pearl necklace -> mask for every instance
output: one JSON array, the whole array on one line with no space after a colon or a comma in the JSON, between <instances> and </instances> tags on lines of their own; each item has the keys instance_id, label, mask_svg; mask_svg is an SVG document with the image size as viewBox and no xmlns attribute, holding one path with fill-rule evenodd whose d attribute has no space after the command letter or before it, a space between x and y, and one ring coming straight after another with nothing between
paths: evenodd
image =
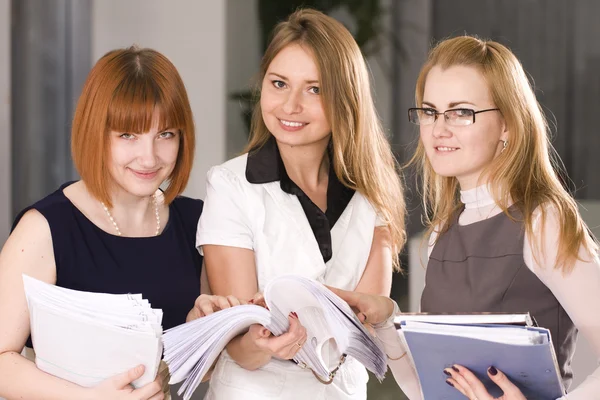
<instances>
[{"instance_id":1,"label":"pearl necklace","mask_svg":"<svg viewBox=\"0 0 600 400\"><path fill-rule=\"evenodd\" d=\"M156 220L157 226L156 224L156 229L155 236L158 236L160 232L160 225L161 227L160 219L158 203L154 194L152 198L154 205L155 214ZM113 225L116 231L118 236L122 236L122 234L120 230L116 221L103 201L101 204L103 208Z\"/></svg>"}]
</instances>

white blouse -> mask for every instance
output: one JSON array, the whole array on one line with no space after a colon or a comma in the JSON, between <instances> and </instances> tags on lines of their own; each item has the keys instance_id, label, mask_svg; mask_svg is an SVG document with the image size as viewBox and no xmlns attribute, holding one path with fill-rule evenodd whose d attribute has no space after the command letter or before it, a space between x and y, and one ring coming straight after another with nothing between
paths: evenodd
<instances>
[{"instance_id":1,"label":"white blouse","mask_svg":"<svg viewBox=\"0 0 600 400\"><path fill-rule=\"evenodd\" d=\"M364 196L357 192L353 194L349 202L331 229L332 257L326 263L298 197L282 190L279 180L262 183L252 183L247 180L246 170L248 155L246 154L211 169L207 178L207 193L197 233L197 247L210 244L236 247L254 250L258 287L261 292L271 280L284 274L294 274L314 279L322 283L347 290L354 290L362 277L370 252L374 230L378 220L375 210ZM368 377L365 368L352 358L347 358L330 385L322 385L309 370L302 369L291 362L273 359L264 366L254 371L242 369L224 350L215 368L206 399L226 399L233 398L256 399L274 398L297 399L329 399L362 400L366 398L366 384Z\"/></svg>"}]
</instances>

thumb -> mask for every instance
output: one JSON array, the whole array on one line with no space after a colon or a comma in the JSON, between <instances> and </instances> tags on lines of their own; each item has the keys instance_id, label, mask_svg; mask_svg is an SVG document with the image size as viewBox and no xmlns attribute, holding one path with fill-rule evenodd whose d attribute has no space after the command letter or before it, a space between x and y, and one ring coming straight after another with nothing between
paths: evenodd
<instances>
[{"instance_id":1,"label":"thumb","mask_svg":"<svg viewBox=\"0 0 600 400\"><path fill-rule=\"evenodd\" d=\"M145 369L144 365L139 365L135 367L116 376L112 378L113 383L117 389L121 389L127 386L139 378L144 374Z\"/></svg>"},{"instance_id":2,"label":"thumb","mask_svg":"<svg viewBox=\"0 0 600 400\"><path fill-rule=\"evenodd\" d=\"M249 329L249 332L251 336L257 339L268 337L270 336L271 332L267 329L261 325L257 324L253 324Z\"/></svg>"},{"instance_id":3,"label":"thumb","mask_svg":"<svg viewBox=\"0 0 600 400\"><path fill-rule=\"evenodd\" d=\"M493 366L490 366L487 371L490 378L500 389L504 392L505 396L509 396L509 399L511 395L516 396L515 399L520 398L525 399L520 390L508 379L504 373Z\"/></svg>"}]
</instances>

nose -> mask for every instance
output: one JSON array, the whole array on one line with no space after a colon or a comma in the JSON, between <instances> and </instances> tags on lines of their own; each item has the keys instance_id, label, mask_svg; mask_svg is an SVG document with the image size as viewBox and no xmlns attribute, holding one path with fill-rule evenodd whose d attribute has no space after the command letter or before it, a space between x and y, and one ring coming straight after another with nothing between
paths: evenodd
<instances>
[{"instance_id":1,"label":"nose","mask_svg":"<svg viewBox=\"0 0 600 400\"><path fill-rule=\"evenodd\" d=\"M153 135L149 134L140 136L142 140L139 141L137 159L140 166L147 169L151 169L156 166L157 162L156 149L156 144Z\"/></svg>"},{"instance_id":2,"label":"nose","mask_svg":"<svg viewBox=\"0 0 600 400\"><path fill-rule=\"evenodd\" d=\"M436 138L450 137L452 134L452 132L448 130L448 126L444 115L442 114L437 116L438 117L432 126L432 135Z\"/></svg>"},{"instance_id":3,"label":"nose","mask_svg":"<svg viewBox=\"0 0 600 400\"><path fill-rule=\"evenodd\" d=\"M282 108L285 113L289 115L294 114L300 113L302 110L302 105L301 92L292 90L288 93Z\"/></svg>"}]
</instances>

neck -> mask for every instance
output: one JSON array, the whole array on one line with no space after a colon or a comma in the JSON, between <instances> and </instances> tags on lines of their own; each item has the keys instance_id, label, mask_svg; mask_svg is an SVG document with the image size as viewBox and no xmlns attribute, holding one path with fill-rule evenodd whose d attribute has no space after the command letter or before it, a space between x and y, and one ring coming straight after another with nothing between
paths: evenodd
<instances>
[{"instance_id":1,"label":"neck","mask_svg":"<svg viewBox=\"0 0 600 400\"><path fill-rule=\"evenodd\" d=\"M324 140L311 145L301 146L291 146L278 143L279 151L287 173L291 180L301 187L304 188L314 189L327 182L329 167L329 158L327 155L327 146L329 142L329 137Z\"/></svg>"},{"instance_id":2,"label":"neck","mask_svg":"<svg viewBox=\"0 0 600 400\"><path fill-rule=\"evenodd\" d=\"M157 212L160 214L160 195L155 194L147 196L137 196L127 192L121 188L114 185L110 192L112 207L104 210L113 225L114 229L118 235L134 237L141 237L157 235L160 230L160 217Z\"/></svg>"},{"instance_id":3,"label":"neck","mask_svg":"<svg viewBox=\"0 0 600 400\"><path fill-rule=\"evenodd\" d=\"M468 190L461 190L460 194L462 203L465 204L465 208L468 209L479 208L488 206L496 204L494 200L487 184L481 185Z\"/></svg>"}]
</instances>

